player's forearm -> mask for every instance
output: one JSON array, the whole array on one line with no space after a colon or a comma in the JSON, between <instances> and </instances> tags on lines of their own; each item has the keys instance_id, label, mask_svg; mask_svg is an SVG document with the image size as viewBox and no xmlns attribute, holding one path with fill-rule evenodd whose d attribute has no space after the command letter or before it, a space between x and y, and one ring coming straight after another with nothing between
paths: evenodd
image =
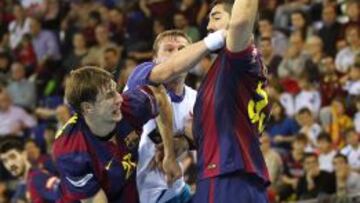
<instances>
[{"instance_id":1,"label":"player's forearm","mask_svg":"<svg viewBox=\"0 0 360 203\"><path fill-rule=\"evenodd\" d=\"M159 106L159 115L156 119L160 135L162 139L164 147L164 155L170 157L175 157L173 139L173 114L171 105L169 101L168 100L165 89L163 86L161 86L156 88L152 87L155 97Z\"/></svg>"},{"instance_id":2,"label":"player's forearm","mask_svg":"<svg viewBox=\"0 0 360 203\"><path fill-rule=\"evenodd\" d=\"M171 58L162 63L155 66L151 73L149 78L152 82L160 84L171 80L181 74L191 69L208 53L208 49L203 41L199 41L199 42L192 44L188 46L171 56Z\"/></svg>"},{"instance_id":3,"label":"player's forearm","mask_svg":"<svg viewBox=\"0 0 360 203\"><path fill-rule=\"evenodd\" d=\"M107 203L108 201L105 193L101 188L93 197L83 200L81 200L81 203L96 203L100 202L103 203Z\"/></svg>"},{"instance_id":4,"label":"player's forearm","mask_svg":"<svg viewBox=\"0 0 360 203\"><path fill-rule=\"evenodd\" d=\"M230 26L241 26L245 24L249 24L249 21L252 25L250 26L252 27L255 21L258 9L259 0L235 0L232 10L232 12L230 22Z\"/></svg>"},{"instance_id":5,"label":"player's forearm","mask_svg":"<svg viewBox=\"0 0 360 203\"><path fill-rule=\"evenodd\" d=\"M235 0L233 7L229 25L227 41L226 44L229 50L234 51L241 51L247 47L251 39L254 25L258 9L259 0Z\"/></svg>"}]
</instances>

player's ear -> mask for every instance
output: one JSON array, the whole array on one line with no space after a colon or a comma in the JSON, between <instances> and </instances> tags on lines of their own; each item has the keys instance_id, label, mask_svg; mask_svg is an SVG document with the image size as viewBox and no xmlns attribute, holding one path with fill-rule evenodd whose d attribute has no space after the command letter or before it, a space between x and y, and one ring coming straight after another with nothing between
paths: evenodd
<instances>
[{"instance_id":1,"label":"player's ear","mask_svg":"<svg viewBox=\"0 0 360 203\"><path fill-rule=\"evenodd\" d=\"M87 114L93 112L93 105L88 102L82 102L81 105L81 109L84 114Z\"/></svg>"}]
</instances>

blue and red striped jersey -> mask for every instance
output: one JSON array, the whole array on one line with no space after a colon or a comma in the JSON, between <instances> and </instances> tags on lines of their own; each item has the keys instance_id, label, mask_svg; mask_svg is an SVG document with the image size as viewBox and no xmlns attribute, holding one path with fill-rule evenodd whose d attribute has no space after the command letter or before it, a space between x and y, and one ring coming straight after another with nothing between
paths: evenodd
<instances>
[{"instance_id":1,"label":"blue and red striped jersey","mask_svg":"<svg viewBox=\"0 0 360 203\"><path fill-rule=\"evenodd\" d=\"M264 129L265 122L269 116L268 97L265 90L267 84L266 77L266 70L262 63L260 55L255 47L252 45L245 50L238 53L233 53L225 48L220 52L212 67L204 79L199 89L197 99L194 108L194 124L193 131L198 147L198 175L200 179L217 176L223 174L239 171L255 175L263 184L268 184L269 177L263 156L260 149L259 137Z\"/></svg>"},{"instance_id":2,"label":"blue and red striped jersey","mask_svg":"<svg viewBox=\"0 0 360 203\"><path fill-rule=\"evenodd\" d=\"M61 182L62 202L66 202L70 200L76 200L85 199L93 196L101 189L105 192L109 202L138 202L138 197L135 179L135 169L137 161L137 146L128 141L133 134L128 134L134 131L140 130L145 123L157 115L158 111L154 96L149 88L145 86L134 90L122 93L123 101L121 108L123 119L117 123L116 127L113 132L116 141L109 141L100 139L93 134L85 122L83 117L76 115L70 119L57 136L53 148L54 157L57 168L60 174Z\"/></svg>"},{"instance_id":3,"label":"blue and red striped jersey","mask_svg":"<svg viewBox=\"0 0 360 203\"><path fill-rule=\"evenodd\" d=\"M27 182L26 186L28 191L30 195L30 199L32 203L55 203L60 197L59 183L60 181L57 177L45 170L34 168L33 168L29 170L27 178Z\"/></svg>"}]
</instances>

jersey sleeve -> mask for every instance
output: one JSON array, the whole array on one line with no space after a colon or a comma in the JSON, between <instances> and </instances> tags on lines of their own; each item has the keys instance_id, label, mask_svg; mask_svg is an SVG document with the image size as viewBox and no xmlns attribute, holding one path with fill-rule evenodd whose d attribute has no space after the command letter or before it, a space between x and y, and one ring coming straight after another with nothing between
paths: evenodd
<instances>
[{"instance_id":1,"label":"jersey sleeve","mask_svg":"<svg viewBox=\"0 0 360 203\"><path fill-rule=\"evenodd\" d=\"M157 116L159 111L155 97L152 92L150 88L146 86L142 86L133 90L129 90L123 93L123 103L121 107L121 110L125 120L129 122L137 130L141 129L144 124L149 120Z\"/></svg>"},{"instance_id":2,"label":"jersey sleeve","mask_svg":"<svg viewBox=\"0 0 360 203\"><path fill-rule=\"evenodd\" d=\"M91 159L89 154L85 152L76 153L63 155L59 157L55 157L56 166L60 175L62 192L68 198L75 200L79 200L89 198L93 196L100 190L100 186L97 179L93 168L91 164Z\"/></svg>"},{"instance_id":3,"label":"jersey sleeve","mask_svg":"<svg viewBox=\"0 0 360 203\"><path fill-rule=\"evenodd\" d=\"M59 185L60 181L58 177L53 176L50 174L44 171L39 170L35 170L29 175L29 179L28 184L27 186L30 193L31 202L37 203L46 202L52 201L52 202L56 201L60 198L60 194Z\"/></svg>"},{"instance_id":4,"label":"jersey sleeve","mask_svg":"<svg viewBox=\"0 0 360 203\"><path fill-rule=\"evenodd\" d=\"M152 83L149 79L150 74L155 64L151 62L146 62L137 66L129 77L129 78L126 85L128 91L129 90L133 90L137 88L145 85L152 84Z\"/></svg>"},{"instance_id":5,"label":"jersey sleeve","mask_svg":"<svg viewBox=\"0 0 360 203\"><path fill-rule=\"evenodd\" d=\"M252 44L242 51L238 52L232 52L229 50L225 48L223 59L225 63L230 63L228 64L230 65L226 67L234 68L237 73L245 74L244 73L244 72L251 73L260 76L264 76L266 70L261 59L261 57L258 51L255 46L255 45Z\"/></svg>"}]
</instances>

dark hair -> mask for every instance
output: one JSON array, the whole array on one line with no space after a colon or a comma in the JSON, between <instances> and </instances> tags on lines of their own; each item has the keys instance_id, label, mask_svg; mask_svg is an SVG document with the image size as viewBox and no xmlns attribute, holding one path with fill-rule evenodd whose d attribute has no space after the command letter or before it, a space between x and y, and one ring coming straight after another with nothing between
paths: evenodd
<instances>
[{"instance_id":1,"label":"dark hair","mask_svg":"<svg viewBox=\"0 0 360 203\"><path fill-rule=\"evenodd\" d=\"M108 72L98 67L92 66L85 66L80 68L70 72L70 73L66 80L65 87L65 98L67 101L76 112L80 113L82 112L81 107L81 102L95 102L97 96L101 89L109 85L112 80L113 76Z\"/></svg>"},{"instance_id":2,"label":"dark hair","mask_svg":"<svg viewBox=\"0 0 360 203\"><path fill-rule=\"evenodd\" d=\"M34 139L30 138L25 140L25 144L29 143L33 143L38 147L40 146L38 144Z\"/></svg>"},{"instance_id":3,"label":"dark hair","mask_svg":"<svg viewBox=\"0 0 360 203\"><path fill-rule=\"evenodd\" d=\"M295 11L290 14L292 15L297 14L301 15L305 22L304 21L304 26L301 30L301 34L304 40L306 38L307 34L307 29L309 25L309 20L307 15L304 11L300 10L295 10Z\"/></svg>"},{"instance_id":4,"label":"dark hair","mask_svg":"<svg viewBox=\"0 0 360 203\"><path fill-rule=\"evenodd\" d=\"M262 37L261 36L260 41L267 41L271 43L272 41L273 40L269 37Z\"/></svg>"},{"instance_id":5,"label":"dark hair","mask_svg":"<svg viewBox=\"0 0 360 203\"><path fill-rule=\"evenodd\" d=\"M325 141L329 143L332 143L332 140L329 134L325 132L322 132L322 134L321 132L317 138L318 143L320 141Z\"/></svg>"},{"instance_id":6,"label":"dark hair","mask_svg":"<svg viewBox=\"0 0 360 203\"><path fill-rule=\"evenodd\" d=\"M317 154L310 152L304 154L304 160L303 158L304 162L307 158L313 157L317 159L318 159L318 158Z\"/></svg>"},{"instance_id":7,"label":"dark hair","mask_svg":"<svg viewBox=\"0 0 360 203\"><path fill-rule=\"evenodd\" d=\"M309 108L305 107L303 108L301 108L298 113L298 114L302 114L306 113L312 115L312 113Z\"/></svg>"},{"instance_id":8,"label":"dark hair","mask_svg":"<svg viewBox=\"0 0 360 203\"><path fill-rule=\"evenodd\" d=\"M97 21L97 23L100 23L101 21L101 16L99 12L97 11L92 11L88 14L90 19L93 19Z\"/></svg>"},{"instance_id":9,"label":"dark hair","mask_svg":"<svg viewBox=\"0 0 360 203\"><path fill-rule=\"evenodd\" d=\"M234 0L213 0L211 4L211 8L212 8L219 4L223 4L224 6L224 10L229 13L231 14L233 3L234 5Z\"/></svg>"},{"instance_id":10,"label":"dark hair","mask_svg":"<svg viewBox=\"0 0 360 203\"><path fill-rule=\"evenodd\" d=\"M338 153L334 156L333 160L337 159L338 158L342 158L347 164L348 162L348 158L344 155L340 153Z\"/></svg>"},{"instance_id":11,"label":"dark hair","mask_svg":"<svg viewBox=\"0 0 360 203\"><path fill-rule=\"evenodd\" d=\"M113 52L111 53L118 54L119 53L118 49L115 47L107 47L104 51L104 53Z\"/></svg>"},{"instance_id":12,"label":"dark hair","mask_svg":"<svg viewBox=\"0 0 360 203\"><path fill-rule=\"evenodd\" d=\"M307 143L308 141L308 140L307 136L303 133L300 133L296 135L294 139L294 143L296 141L304 142L302 143Z\"/></svg>"},{"instance_id":13,"label":"dark hair","mask_svg":"<svg viewBox=\"0 0 360 203\"><path fill-rule=\"evenodd\" d=\"M6 135L6 136L0 139L0 154L3 154L9 151L14 149L20 152L24 151L24 143L23 141L20 137L16 137L16 135Z\"/></svg>"}]
</instances>

